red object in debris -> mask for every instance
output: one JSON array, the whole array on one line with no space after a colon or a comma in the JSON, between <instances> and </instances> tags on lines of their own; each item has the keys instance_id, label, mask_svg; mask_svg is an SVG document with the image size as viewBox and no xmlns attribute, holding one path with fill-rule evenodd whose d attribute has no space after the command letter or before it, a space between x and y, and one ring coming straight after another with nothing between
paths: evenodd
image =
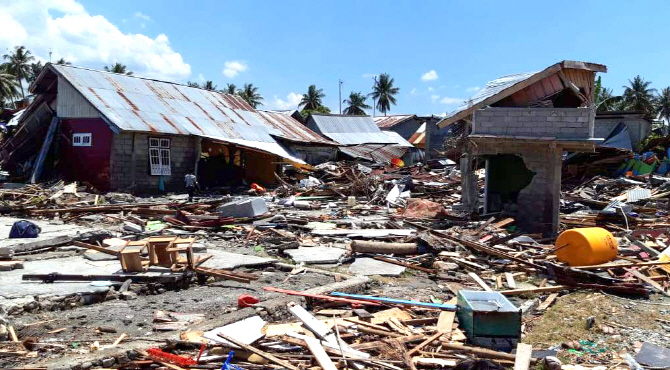
<instances>
[{"instance_id":1,"label":"red object in debris","mask_svg":"<svg viewBox=\"0 0 670 370\"><path fill-rule=\"evenodd\" d=\"M411 198L407 200L407 204L406 208L402 211L402 216L413 218L441 218L446 217L447 213L445 209L441 204L427 200L415 198Z\"/></svg>"},{"instance_id":2,"label":"red object in debris","mask_svg":"<svg viewBox=\"0 0 670 370\"><path fill-rule=\"evenodd\" d=\"M251 307L255 304L259 303L259 299L253 296L245 294L238 296L238 307L240 308Z\"/></svg>"},{"instance_id":3,"label":"red object in debris","mask_svg":"<svg viewBox=\"0 0 670 370\"><path fill-rule=\"evenodd\" d=\"M251 188L257 191L262 193L266 191L266 189L265 188L261 186L256 183L252 183L251 186Z\"/></svg>"},{"instance_id":4,"label":"red object in debris","mask_svg":"<svg viewBox=\"0 0 670 370\"><path fill-rule=\"evenodd\" d=\"M191 358L172 354L167 352L165 352L158 348L151 348L147 350L147 353L152 359L170 363L177 365L186 366L196 365L198 363Z\"/></svg>"}]
</instances>

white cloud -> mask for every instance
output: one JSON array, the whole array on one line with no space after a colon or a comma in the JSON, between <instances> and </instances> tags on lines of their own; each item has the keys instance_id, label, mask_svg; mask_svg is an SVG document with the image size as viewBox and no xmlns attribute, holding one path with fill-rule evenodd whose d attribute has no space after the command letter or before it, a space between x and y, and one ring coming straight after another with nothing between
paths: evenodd
<instances>
[{"instance_id":1,"label":"white cloud","mask_svg":"<svg viewBox=\"0 0 670 370\"><path fill-rule=\"evenodd\" d=\"M432 70L426 73L425 73L421 76L421 80L424 81L431 81L436 80L438 79L438 75L435 70Z\"/></svg>"},{"instance_id":2,"label":"white cloud","mask_svg":"<svg viewBox=\"0 0 670 370\"><path fill-rule=\"evenodd\" d=\"M229 78L235 78L238 74L247 70L249 66L245 62L233 60L234 61L226 61L224 64L223 74Z\"/></svg>"},{"instance_id":3,"label":"white cloud","mask_svg":"<svg viewBox=\"0 0 670 370\"><path fill-rule=\"evenodd\" d=\"M160 34L154 38L141 34L125 33L103 16L89 14L81 4L74 0L61 0L55 1L41 0L31 1L11 0L0 3L0 22L4 30L0 33L0 50L11 49L17 45L23 45L33 53L39 60L48 61L49 50L53 51L52 61L62 57L76 65L83 65L96 69L101 69L106 65L118 62L124 64L136 75L169 80L183 80L191 74L191 66L185 62L180 54L173 50L166 35Z\"/></svg>"},{"instance_id":4,"label":"white cloud","mask_svg":"<svg viewBox=\"0 0 670 370\"><path fill-rule=\"evenodd\" d=\"M474 87L468 87L466 90L466 91L471 93L478 92L481 88L476 86Z\"/></svg>"},{"instance_id":5,"label":"white cloud","mask_svg":"<svg viewBox=\"0 0 670 370\"><path fill-rule=\"evenodd\" d=\"M440 100L440 103L448 105L455 105L463 103L464 99L458 98L449 97L445 97Z\"/></svg>"},{"instance_id":6,"label":"white cloud","mask_svg":"<svg viewBox=\"0 0 670 370\"><path fill-rule=\"evenodd\" d=\"M428 91L433 91L436 90L432 87L428 87Z\"/></svg>"},{"instance_id":7,"label":"white cloud","mask_svg":"<svg viewBox=\"0 0 670 370\"><path fill-rule=\"evenodd\" d=\"M364 73L363 75L362 73L362 78L367 79L371 79L375 77L377 75L373 73Z\"/></svg>"},{"instance_id":8,"label":"white cloud","mask_svg":"<svg viewBox=\"0 0 670 370\"><path fill-rule=\"evenodd\" d=\"M204 82L206 81L203 74L201 73L199 74L198 75L198 79L200 82Z\"/></svg>"},{"instance_id":9,"label":"white cloud","mask_svg":"<svg viewBox=\"0 0 670 370\"><path fill-rule=\"evenodd\" d=\"M292 92L286 96L286 101L280 98L275 95L273 103L271 106L275 109L282 110L297 109L298 105L302 99L302 95Z\"/></svg>"},{"instance_id":10,"label":"white cloud","mask_svg":"<svg viewBox=\"0 0 670 370\"><path fill-rule=\"evenodd\" d=\"M412 90L410 92L411 95L415 95L417 94L417 90L416 88L412 88Z\"/></svg>"},{"instance_id":11,"label":"white cloud","mask_svg":"<svg viewBox=\"0 0 670 370\"><path fill-rule=\"evenodd\" d=\"M440 95L436 95L434 94L430 96L432 102L434 103L438 101L440 97Z\"/></svg>"},{"instance_id":12,"label":"white cloud","mask_svg":"<svg viewBox=\"0 0 670 370\"><path fill-rule=\"evenodd\" d=\"M146 15L141 12L138 11L133 14L133 16L136 18L146 21L152 21L152 19L150 16Z\"/></svg>"}]
</instances>

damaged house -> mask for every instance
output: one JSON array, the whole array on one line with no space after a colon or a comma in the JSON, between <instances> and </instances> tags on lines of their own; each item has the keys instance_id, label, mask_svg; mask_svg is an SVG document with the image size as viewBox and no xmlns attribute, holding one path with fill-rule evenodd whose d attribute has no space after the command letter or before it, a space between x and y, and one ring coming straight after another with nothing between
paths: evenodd
<instances>
[{"instance_id":1,"label":"damaged house","mask_svg":"<svg viewBox=\"0 0 670 370\"><path fill-rule=\"evenodd\" d=\"M296 120L285 122L280 115L258 112L237 96L195 88L179 84L64 65L47 64L29 90L37 96L21 117L15 134L3 143L0 152L1 165L16 177L33 180L60 176L68 179L88 182L100 190L130 190L141 192L184 189L184 174L195 170L202 184L206 186L237 184L244 180L267 184L276 181L274 175L282 162L303 165L307 162L293 153L287 144L316 142L333 150L333 143L307 131L301 132Z\"/></svg>"},{"instance_id":2,"label":"damaged house","mask_svg":"<svg viewBox=\"0 0 670 370\"><path fill-rule=\"evenodd\" d=\"M439 156L438 151L442 151L442 145L447 137L452 136L454 126L450 126L443 128L436 127L438 123L443 117L429 116L405 115L390 115L388 116L378 116L373 118L375 123L382 131L394 131L417 148L423 149L425 154L426 159L431 159Z\"/></svg>"},{"instance_id":3,"label":"damaged house","mask_svg":"<svg viewBox=\"0 0 670 370\"><path fill-rule=\"evenodd\" d=\"M473 212L479 208L479 193L474 172L480 159L484 159L486 171L483 208L485 213L504 212L515 216L522 227L533 232L555 233L558 228L562 157L564 152L592 152L599 141L595 136L595 108L592 101L595 73L608 71L605 65L565 60L538 72L526 73L505 76L490 82L466 103L439 123L440 128L463 121L470 125L471 129L465 155L461 159L461 166L463 186L463 204L466 210Z\"/></svg>"},{"instance_id":4,"label":"damaged house","mask_svg":"<svg viewBox=\"0 0 670 370\"><path fill-rule=\"evenodd\" d=\"M423 151L416 148L399 134L393 131L381 131L371 116L336 115L312 114L307 118L306 126L317 133L330 139L340 145L339 151L344 159L359 159L379 163L390 163L395 159L402 159L406 166L423 160Z\"/></svg>"}]
</instances>

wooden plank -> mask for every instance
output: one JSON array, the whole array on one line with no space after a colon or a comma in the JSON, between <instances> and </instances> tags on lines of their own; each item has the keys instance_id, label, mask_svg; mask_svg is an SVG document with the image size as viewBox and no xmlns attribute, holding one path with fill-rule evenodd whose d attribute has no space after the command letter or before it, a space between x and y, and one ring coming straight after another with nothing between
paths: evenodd
<instances>
[{"instance_id":1,"label":"wooden plank","mask_svg":"<svg viewBox=\"0 0 670 370\"><path fill-rule=\"evenodd\" d=\"M538 306L536 310L539 311L544 311L555 301L559 294L560 293L552 293Z\"/></svg>"},{"instance_id":2,"label":"wooden plank","mask_svg":"<svg viewBox=\"0 0 670 370\"><path fill-rule=\"evenodd\" d=\"M411 357L418 352L428 345L440 338L440 337L444 334L438 331L421 343L406 353L410 357Z\"/></svg>"},{"instance_id":3,"label":"wooden plank","mask_svg":"<svg viewBox=\"0 0 670 370\"><path fill-rule=\"evenodd\" d=\"M307 345L309 350L316 359L316 360L323 370L337 370L337 368L328 355L318 340L314 338L306 337L304 339Z\"/></svg>"},{"instance_id":4,"label":"wooden plank","mask_svg":"<svg viewBox=\"0 0 670 370\"><path fill-rule=\"evenodd\" d=\"M455 318L455 312L447 311L442 311L439 316L437 326L437 331L443 334L448 338L452 331Z\"/></svg>"},{"instance_id":5,"label":"wooden plank","mask_svg":"<svg viewBox=\"0 0 670 370\"><path fill-rule=\"evenodd\" d=\"M575 266L571 268L581 269L586 270L590 270L604 268L602 269L617 268L636 267L653 266L657 266L670 265L670 261L654 261L650 262L646 262L626 263L610 263L598 265L586 266Z\"/></svg>"},{"instance_id":6,"label":"wooden plank","mask_svg":"<svg viewBox=\"0 0 670 370\"><path fill-rule=\"evenodd\" d=\"M269 353L263 351L239 341L234 338L227 336L223 334L219 334L222 338L234 344L247 351L255 354L266 359L271 362L284 367L291 370L302 370L297 367L286 361L280 359Z\"/></svg>"},{"instance_id":7,"label":"wooden plank","mask_svg":"<svg viewBox=\"0 0 670 370\"><path fill-rule=\"evenodd\" d=\"M670 296L670 293L666 292L661 285L652 279L647 276L644 275L638 271L634 269L625 269L637 278L653 287L654 289L663 294L666 296Z\"/></svg>"},{"instance_id":8,"label":"wooden plank","mask_svg":"<svg viewBox=\"0 0 670 370\"><path fill-rule=\"evenodd\" d=\"M527 294L536 293L550 293L557 292L568 289L568 287L558 285L560 286L552 286L535 288L525 289L520 289L500 291L501 294L508 296Z\"/></svg>"},{"instance_id":9,"label":"wooden plank","mask_svg":"<svg viewBox=\"0 0 670 370\"><path fill-rule=\"evenodd\" d=\"M72 245L73 244L77 246L89 249L91 249L104 253L116 256L118 257L120 254L120 252L96 245L86 243L77 241L72 241Z\"/></svg>"},{"instance_id":10,"label":"wooden plank","mask_svg":"<svg viewBox=\"0 0 670 370\"><path fill-rule=\"evenodd\" d=\"M11 326L8 326L8 330L10 337L13 342L19 342L17 335L13 326L9 325Z\"/></svg>"},{"instance_id":11,"label":"wooden plank","mask_svg":"<svg viewBox=\"0 0 670 370\"><path fill-rule=\"evenodd\" d=\"M511 273L507 272L505 272L505 278L509 289L515 289L517 288L514 277Z\"/></svg>"},{"instance_id":12,"label":"wooden plank","mask_svg":"<svg viewBox=\"0 0 670 370\"><path fill-rule=\"evenodd\" d=\"M469 272L468 275L479 285L486 291L488 292L492 292L493 290L476 274L472 272Z\"/></svg>"},{"instance_id":13,"label":"wooden plank","mask_svg":"<svg viewBox=\"0 0 670 370\"><path fill-rule=\"evenodd\" d=\"M518 343L517 348L514 366L514 370L528 370L529 368L532 356L532 346L527 344L522 343Z\"/></svg>"}]
</instances>

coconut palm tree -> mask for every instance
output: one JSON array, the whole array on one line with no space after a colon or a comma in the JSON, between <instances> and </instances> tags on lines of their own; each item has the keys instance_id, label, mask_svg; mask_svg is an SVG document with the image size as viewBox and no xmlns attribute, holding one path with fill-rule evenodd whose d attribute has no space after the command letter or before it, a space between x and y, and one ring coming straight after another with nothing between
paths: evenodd
<instances>
[{"instance_id":1,"label":"coconut palm tree","mask_svg":"<svg viewBox=\"0 0 670 370\"><path fill-rule=\"evenodd\" d=\"M129 76L133 75L133 71L127 71L127 66L124 65L120 63L117 62L111 66L105 66L104 69L105 71L120 74L124 74Z\"/></svg>"},{"instance_id":2,"label":"coconut palm tree","mask_svg":"<svg viewBox=\"0 0 670 370\"><path fill-rule=\"evenodd\" d=\"M322 106L322 100L325 96L322 89L317 89L315 85L309 85L307 93L303 95L298 107L304 107L305 110L313 110L318 107Z\"/></svg>"},{"instance_id":3,"label":"coconut palm tree","mask_svg":"<svg viewBox=\"0 0 670 370\"><path fill-rule=\"evenodd\" d=\"M616 110L618 106L622 99L622 96L613 96L613 89L608 89L602 86L601 78L599 75L595 82L593 91L594 99L593 103L597 111L609 111Z\"/></svg>"},{"instance_id":4,"label":"coconut palm tree","mask_svg":"<svg viewBox=\"0 0 670 370\"><path fill-rule=\"evenodd\" d=\"M394 87L394 80L388 73L383 73L376 79L373 87L373 91L370 95L377 100L376 106L379 111L385 115L390 110L391 106L396 104L396 100L395 95L399 92L399 88Z\"/></svg>"},{"instance_id":5,"label":"coconut palm tree","mask_svg":"<svg viewBox=\"0 0 670 370\"><path fill-rule=\"evenodd\" d=\"M29 74L26 77L26 81L27 81L29 85L33 83L39 75L41 72L44 66L39 60L38 62L30 64Z\"/></svg>"},{"instance_id":6,"label":"coconut palm tree","mask_svg":"<svg viewBox=\"0 0 670 370\"><path fill-rule=\"evenodd\" d=\"M16 79L14 75L7 72L7 66L3 65L0 69L0 107L3 107L5 102L11 101L18 96L18 84Z\"/></svg>"},{"instance_id":7,"label":"coconut palm tree","mask_svg":"<svg viewBox=\"0 0 670 370\"><path fill-rule=\"evenodd\" d=\"M649 81L645 81L642 77L638 75L633 80L629 80L629 86L623 86L624 90L623 96L623 105L625 109L645 112L645 114L650 115L656 110L654 109L656 89L650 88L651 82Z\"/></svg>"},{"instance_id":8,"label":"coconut palm tree","mask_svg":"<svg viewBox=\"0 0 670 370\"><path fill-rule=\"evenodd\" d=\"M22 80L27 78L30 73L30 63L35 59L31 52L23 46L16 46L13 53L5 54L3 57L7 64L7 72L14 75L20 87L22 99L25 99L25 95L22 83Z\"/></svg>"},{"instance_id":9,"label":"coconut palm tree","mask_svg":"<svg viewBox=\"0 0 670 370\"><path fill-rule=\"evenodd\" d=\"M228 94L236 94L239 92L235 84L227 84L225 89L222 91Z\"/></svg>"},{"instance_id":10,"label":"coconut palm tree","mask_svg":"<svg viewBox=\"0 0 670 370\"><path fill-rule=\"evenodd\" d=\"M660 95L656 98L657 108L657 112L659 117L663 119L670 124L670 87L662 88Z\"/></svg>"},{"instance_id":11,"label":"coconut palm tree","mask_svg":"<svg viewBox=\"0 0 670 370\"><path fill-rule=\"evenodd\" d=\"M239 94L241 98L254 108L257 108L261 104L264 99L258 92L258 87L253 86L250 82L249 84L244 84L243 88L240 90Z\"/></svg>"},{"instance_id":12,"label":"coconut palm tree","mask_svg":"<svg viewBox=\"0 0 670 370\"><path fill-rule=\"evenodd\" d=\"M54 63L57 65L71 65L71 62L67 61L63 58L61 58Z\"/></svg>"},{"instance_id":13,"label":"coconut palm tree","mask_svg":"<svg viewBox=\"0 0 670 370\"><path fill-rule=\"evenodd\" d=\"M364 109L368 109L373 108L366 104L366 96L360 92L354 92L352 91L349 96L349 98L344 100L343 102L348 105L344 110L344 114L349 115L366 115Z\"/></svg>"},{"instance_id":14,"label":"coconut palm tree","mask_svg":"<svg viewBox=\"0 0 670 370\"><path fill-rule=\"evenodd\" d=\"M213 91L217 90L216 84L215 86L212 80L207 80L202 86L203 89Z\"/></svg>"},{"instance_id":15,"label":"coconut palm tree","mask_svg":"<svg viewBox=\"0 0 670 370\"><path fill-rule=\"evenodd\" d=\"M188 81L187 84L187 86L197 88L201 88L201 85L200 87L199 83L191 81Z\"/></svg>"}]
</instances>

